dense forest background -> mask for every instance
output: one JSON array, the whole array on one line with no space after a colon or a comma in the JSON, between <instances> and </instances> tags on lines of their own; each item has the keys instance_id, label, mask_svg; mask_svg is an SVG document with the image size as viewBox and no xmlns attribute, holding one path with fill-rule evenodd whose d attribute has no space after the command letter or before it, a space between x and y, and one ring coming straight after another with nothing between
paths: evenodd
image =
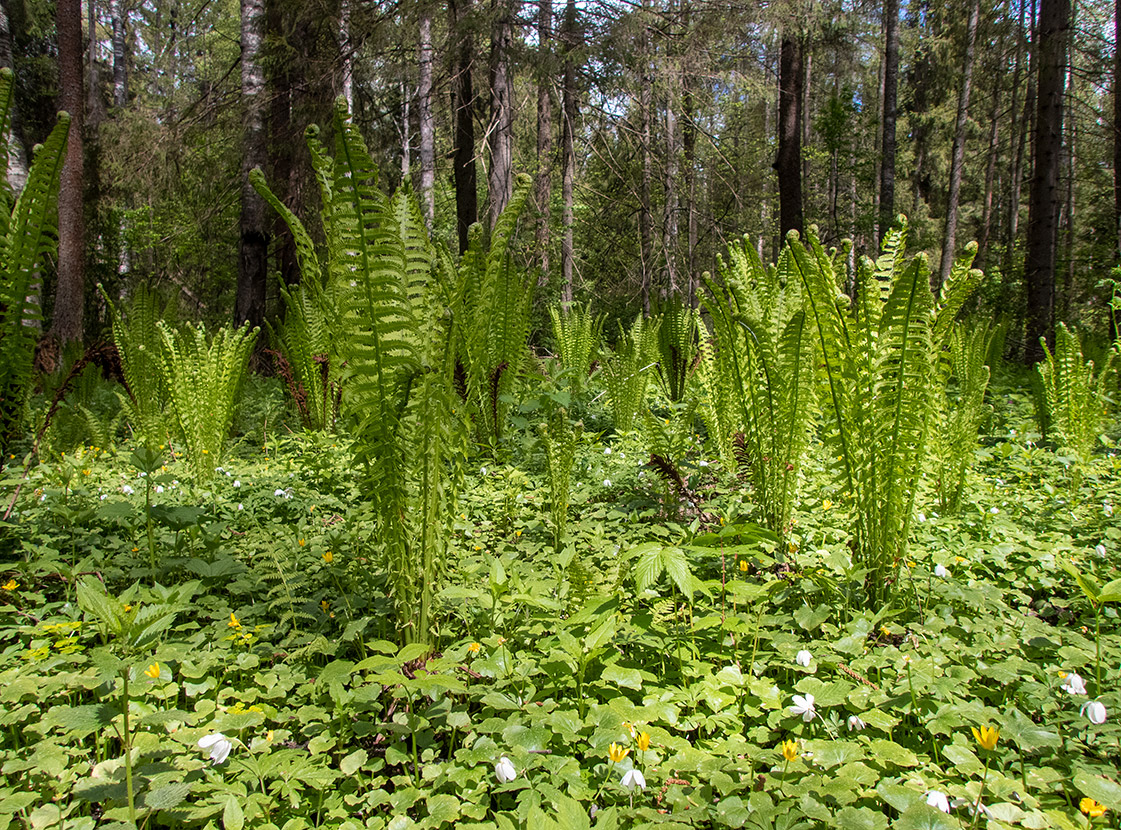
<instances>
[{"instance_id":1,"label":"dense forest background","mask_svg":"<svg viewBox=\"0 0 1121 830\"><path fill-rule=\"evenodd\" d=\"M279 285L299 280L293 240L248 183L248 171L259 166L280 198L302 217L318 213L318 194L303 133L312 122L329 132L333 100L344 96L380 167L383 187L409 186L417 196L436 240L459 252L473 221L491 227L522 171L535 176L534 208L524 212L514 251L538 276L538 303L585 299L614 317L628 317L673 292L689 297L730 240L746 236L769 262L787 229L816 224L823 242L869 252L897 213L909 216L911 247L927 251L936 270L972 239L988 278L975 300L983 313L1012 316L1011 347L1032 358L1031 343L1062 319L1108 334L1119 243L1116 6L1099 0L946 0L742 3L707 0L535 0L451 0L447 3L265 0L86 0L2 0L0 63L12 65L18 83L11 183L18 188L29 149L46 137L60 108L77 116L60 201L60 254L44 276L44 331L57 344L94 341L108 330L108 310L95 285L121 297L142 284L178 297L184 316L259 324L280 312Z\"/></svg>"}]
</instances>

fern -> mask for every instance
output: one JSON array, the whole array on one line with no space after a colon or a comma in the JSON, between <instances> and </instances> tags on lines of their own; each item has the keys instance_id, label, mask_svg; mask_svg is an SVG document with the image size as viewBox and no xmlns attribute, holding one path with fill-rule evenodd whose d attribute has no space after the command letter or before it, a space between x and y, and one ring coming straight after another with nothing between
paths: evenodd
<instances>
[{"instance_id":1,"label":"fern","mask_svg":"<svg viewBox=\"0 0 1121 830\"><path fill-rule=\"evenodd\" d=\"M1056 329L1054 353L1043 343L1045 357L1036 367L1037 418L1045 438L1060 448L1072 452L1076 459L1074 482L1080 480L1081 468L1089 462L1107 412L1106 382L1112 370L1115 352L1110 351L1099 371L1093 361L1084 361L1081 341L1060 322Z\"/></svg>"},{"instance_id":2,"label":"fern","mask_svg":"<svg viewBox=\"0 0 1121 830\"><path fill-rule=\"evenodd\" d=\"M905 225L887 234L878 261L863 260L856 276L857 295L853 303L840 291L834 264L811 231L805 246L791 235L792 267L805 288L808 314L816 332L824 373L829 447L840 460L840 483L852 505L853 562L863 573L870 608L889 602L901 560L905 557L911 517L924 457L933 396L942 394L938 368L954 317L982 275L969 267L975 246L956 264L937 303L929 288L929 269L923 256L905 262Z\"/></svg>"},{"instance_id":3,"label":"fern","mask_svg":"<svg viewBox=\"0 0 1121 830\"><path fill-rule=\"evenodd\" d=\"M127 396L126 406L130 423L147 447L153 450L168 441L170 395L161 359L164 342L157 323L175 320L173 302L162 304L155 293L140 284L133 294L127 310L123 313L118 310L100 285L99 288L111 311L113 336L120 359Z\"/></svg>"},{"instance_id":4,"label":"fern","mask_svg":"<svg viewBox=\"0 0 1121 830\"><path fill-rule=\"evenodd\" d=\"M698 355L698 318L696 312L679 298L673 296L665 305L660 316L661 320L658 330L658 373L664 393L670 402L679 403L685 399L687 385L690 374Z\"/></svg>"},{"instance_id":5,"label":"fern","mask_svg":"<svg viewBox=\"0 0 1121 830\"><path fill-rule=\"evenodd\" d=\"M551 305L549 311L554 340L561 364L571 379L573 393L578 396L583 390L585 381L591 373L593 364L596 359L602 334L603 318L592 315L590 303L584 307L575 306L567 310Z\"/></svg>"},{"instance_id":6,"label":"fern","mask_svg":"<svg viewBox=\"0 0 1121 830\"><path fill-rule=\"evenodd\" d=\"M796 484L813 414L814 337L803 307L803 292L793 268L793 255L789 247L781 253L777 267L765 268L750 243L743 241L729 247L729 263L718 262L720 283L705 275L706 298L702 301L712 320L713 345L702 344L701 384L706 394L702 413L725 462L730 466L734 458L746 467L769 528L784 538L789 531Z\"/></svg>"},{"instance_id":7,"label":"fern","mask_svg":"<svg viewBox=\"0 0 1121 830\"><path fill-rule=\"evenodd\" d=\"M547 422L542 425L541 433L545 449L550 497L550 511L553 529L554 550L560 554L566 531L571 478L577 448L582 432L582 424L571 422L564 407L558 407Z\"/></svg>"},{"instance_id":8,"label":"fern","mask_svg":"<svg viewBox=\"0 0 1121 830\"><path fill-rule=\"evenodd\" d=\"M932 462L940 503L944 512L953 513L959 509L965 489L966 473L977 444L977 434L980 424L993 410L983 402L990 377L990 368L986 365L994 333L1000 334L997 327L978 325L969 330L959 324L954 328L950 341L950 372L938 385L945 391L933 399L930 457Z\"/></svg>"},{"instance_id":9,"label":"fern","mask_svg":"<svg viewBox=\"0 0 1121 830\"><path fill-rule=\"evenodd\" d=\"M639 314L628 332L621 329L615 349L605 360L602 374L615 428L621 431L633 429L637 414L645 408L648 383L656 364L656 353L660 321L656 318L645 318Z\"/></svg>"},{"instance_id":10,"label":"fern","mask_svg":"<svg viewBox=\"0 0 1121 830\"><path fill-rule=\"evenodd\" d=\"M178 430L187 451L187 459L197 484L211 477L222 460L225 441L231 426L240 387L244 379L249 359L258 330L245 326L235 330L223 327L210 340L203 325L176 330L160 320L157 324L163 344L160 360L160 367L169 395Z\"/></svg>"},{"instance_id":11,"label":"fern","mask_svg":"<svg viewBox=\"0 0 1121 830\"><path fill-rule=\"evenodd\" d=\"M322 257L313 249L310 236L294 215L280 211L304 245L300 260L305 282L323 280L324 294L316 298L310 319L329 333L331 366L341 390L341 413L352 428L357 466L362 470L362 487L374 520L368 559L382 569L366 575L367 588L372 591L388 587L396 614L397 629L404 642L430 642L435 616L436 583L443 566L457 483L457 466L447 462L463 452L453 398L454 347L449 306L453 299L448 257L437 252L427 236L419 209L405 191L389 199L377 188L377 173L361 135L351 121L343 100L336 102L334 156L319 143L317 130L310 127L306 135L323 203L321 216L326 247ZM296 339L314 349L317 335L310 331ZM261 177L257 175L257 189L268 192Z\"/></svg>"},{"instance_id":12,"label":"fern","mask_svg":"<svg viewBox=\"0 0 1121 830\"><path fill-rule=\"evenodd\" d=\"M458 360L463 365L467 386L467 400L475 420L479 443L493 450L501 440L510 406L508 398L528 356L529 315L534 282L528 273L516 267L509 249L517 221L527 201L532 184L531 176L520 174L512 196L492 232L489 250L484 250L481 226L472 226L469 237L469 246L458 265L453 311Z\"/></svg>"},{"instance_id":13,"label":"fern","mask_svg":"<svg viewBox=\"0 0 1121 830\"><path fill-rule=\"evenodd\" d=\"M66 149L70 118L62 112L54 129L35 155L23 192L13 201L4 187L0 187L2 206L0 210L0 467L8 456L10 444L18 435L32 379L32 367L37 329L31 324L40 318L38 278L39 269L56 242L53 223L61 170ZM11 69L0 69L0 145L5 149L0 180L6 181L8 148L14 84Z\"/></svg>"}]
</instances>

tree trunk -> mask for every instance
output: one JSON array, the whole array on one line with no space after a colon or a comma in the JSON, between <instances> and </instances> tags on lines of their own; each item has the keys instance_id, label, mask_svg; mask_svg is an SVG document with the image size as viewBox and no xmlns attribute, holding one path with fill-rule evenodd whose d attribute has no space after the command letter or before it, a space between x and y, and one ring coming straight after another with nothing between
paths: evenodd
<instances>
[{"instance_id":1,"label":"tree trunk","mask_svg":"<svg viewBox=\"0 0 1121 830\"><path fill-rule=\"evenodd\" d=\"M691 77L683 66L683 120L682 133L683 157L685 172L685 201L687 245L685 262L688 301L691 307L696 305L698 226L696 196L697 162L696 155L696 145L697 129L695 120L695 102Z\"/></svg>"},{"instance_id":2,"label":"tree trunk","mask_svg":"<svg viewBox=\"0 0 1121 830\"><path fill-rule=\"evenodd\" d=\"M564 65L562 102L563 114L562 147L563 164L562 185L562 215L563 235L561 247L562 299L565 310L569 307L573 299L574 263L574 196L575 162L574 132L578 114L575 54L582 40L577 18L576 0L567 0L564 18Z\"/></svg>"},{"instance_id":3,"label":"tree trunk","mask_svg":"<svg viewBox=\"0 0 1121 830\"><path fill-rule=\"evenodd\" d=\"M1113 102L1113 121L1114 143L1113 149L1115 216L1115 221L1117 237L1117 257L1121 259L1121 50L1117 47L1121 40L1121 0L1115 0L1114 43Z\"/></svg>"},{"instance_id":4,"label":"tree trunk","mask_svg":"<svg viewBox=\"0 0 1121 830\"><path fill-rule=\"evenodd\" d=\"M14 194L22 192L28 176L28 162L24 145L20 138L18 102L13 99L11 109L9 143L7 149L8 164L7 181ZM7 9L6 0L0 0L0 66L14 69L11 29Z\"/></svg>"},{"instance_id":5,"label":"tree trunk","mask_svg":"<svg viewBox=\"0 0 1121 830\"><path fill-rule=\"evenodd\" d=\"M552 0L538 0L537 32L538 36L538 81L536 155L537 175L535 196L538 212L535 244L540 272L540 285L547 285L550 265L550 228L553 137L553 63L551 59L552 23Z\"/></svg>"},{"instance_id":6,"label":"tree trunk","mask_svg":"<svg viewBox=\"0 0 1121 830\"><path fill-rule=\"evenodd\" d=\"M469 229L478 219L473 113L474 99L471 76L474 59L474 44L470 29L471 0L448 0L454 44L454 64L452 82L454 118L454 154L453 167L459 248L461 254L467 250Z\"/></svg>"},{"instance_id":7,"label":"tree trunk","mask_svg":"<svg viewBox=\"0 0 1121 830\"><path fill-rule=\"evenodd\" d=\"M1032 116L1036 102L1034 73L1030 54L1025 54L1024 45L1026 34L1024 24L1024 13L1027 0L1021 0L1020 14L1019 41L1017 48L1017 64L1013 79L1012 110L1013 114L1012 139L1015 143L1013 163L1010 173L1008 214L1005 229L1008 235L1005 246L1004 270L1007 274L1013 270L1018 235L1024 164L1028 152L1027 139L1032 127ZM1020 72L1024 62L1028 62L1028 79L1022 108L1017 105ZM1032 3L1031 36L1034 41L1035 21L1035 7Z\"/></svg>"},{"instance_id":8,"label":"tree trunk","mask_svg":"<svg viewBox=\"0 0 1121 830\"><path fill-rule=\"evenodd\" d=\"M419 84L418 93L420 144L419 150L421 170L421 203L427 227L431 233L434 216L435 155L435 125L432 108L433 70L433 51L430 12L426 6L421 13L418 56L419 70Z\"/></svg>"},{"instance_id":9,"label":"tree trunk","mask_svg":"<svg viewBox=\"0 0 1121 830\"><path fill-rule=\"evenodd\" d=\"M241 170L241 205L237 291L234 316L235 326L247 322L254 328L264 323L267 281L266 203L249 182L249 173L255 168L263 168L267 160L266 139L264 124L265 82L260 58L264 32L264 0L241 0L241 92L243 108L243 150Z\"/></svg>"},{"instance_id":10,"label":"tree trunk","mask_svg":"<svg viewBox=\"0 0 1121 830\"><path fill-rule=\"evenodd\" d=\"M72 116L66 156L62 171L58 201L59 217L57 283L50 335L61 345L83 339L84 285L83 148L83 132L84 110L82 60L82 21L80 0L57 0L57 21L61 107Z\"/></svg>"},{"instance_id":11,"label":"tree trunk","mask_svg":"<svg viewBox=\"0 0 1121 830\"><path fill-rule=\"evenodd\" d=\"M677 181L680 150L680 131L677 124L678 88L679 77L671 68L668 79L665 118L665 144L666 160L664 186L665 200L663 223L663 244L665 249L667 294L672 297L678 293L677 255L679 242L678 212L679 202Z\"/></svg>"},{"instance_id":12,"label":"tree trunk","mask_svg":"<svg viewBox=\"0 0 1121 830\"><path fill-rule=\"evenodd\" d=\"M488 131L491 149L488 182L489 213L490 227L493 229L512 195L513 179L513 112L512 91L513 80L510 67L510 54L513 32L513 11L510 0L494 0L495 16L491 49L491 121Z\"/></svg>"},{"instance_id":13,"label":"tree trunk","mask_svg":"<svg viewBox=\"0 0 1121 830\"><path fill-rule=\"evenodd\" d=\"M110 0L110 10L112 25L113 60L112 67L113 97L113 106L118 110L127 106L128 100L126 35L126 21L123 6L123 0Z\"/></svg>"},{"instance_id":14,"label":"tree trunk","mask_svg":"<svg viewBox=\"0 0 1121 830\"><path fill-rule=\"evenodd\" d=\"M1062 139L1067 43L1071 20L1071 0L1041 0L1039 25L1033 45L1033 61L1037 66L1038 99L1034 134L1035 166L1031 183L1025 276L1027 307L1027 322L1025 359L1030 364L1042 359L1041 337L1053 342L1056 255L1058 214L1063 199L1059 188L1062 157Z\"/></svg>"},{"instance_id":15,"label":"tree trunk","mask_svg":"<svg viewBox=\"0 0 1121 830\"><path fill-rule=\"evenodd\" d=\"M883 81L883 93L881 105L882 132L880 164L877 246L895 222L895 165L896 143L897 97L899 62L899 0L884 0L883 11L885 46Z\"/></svg>"},{"instance_id":16,"label":"tree trunk","mask_svg":"<svg viewBox=\"0 0 1121 830\"><path fill-rule=\"evenodd\" d=\"M999 141L999 121L1001 98L1001 92L999 85L994 89L990 115L990 130L988 146L980 234L978 240L978 251L974 266L983 269L991 233L996 166L1000 150Z\"/></svg>"},{"instance_id":17,"label":"tree trunk","mask_svg":"<svg viewBox=\"0 0 1121 830\"><path fill-rule=\"evenodd\" d=\"M964 163L966 132L968 124L968 114L976 40L980 14L980 0L974 0L968 21L965 50L962 65L962 75L951 155L950 177L940 269L935 294L940 294L942 286L948 277L954 260L961 183Z\"/></svg>"},{"instance_id":18,"label":"tree trunk","mask_svg":"<svg viewBox=\"0 0 1121 830\"><path fill-rule=\"evenodd\" d=\"M650 70L650 51L649 31L644 14L639 48L642 64L640 83L640 133L642 164L639 219L640 241L641 291L643 314L648 317L651 312L651 300L653 256L652 165L651 123L652 119L652 90L653 80ZM643 0L643 9L646 10L646 0Z\"/></svg>"},{"instance_id":19,"label":"tree trunk","mask_svg":"<svg viewBox=\"0 0 1121 830\"><path fill-rule=\"evenodd\" d=\"M353 75L353 50L351 35L351 9L350 0L341 0L339 19L339 49L342 57L341 66L342 73L341 84L342 95L347 104L348 111L354 112Z\"/></svg>"},{"instance_id":20,"label":"tree trunk","mask_svg":"<svg viewBox=\"0 0 1121 830\"><path fill-rule=\"evenodd\" d=\"M802 103L803 65L802 45L798 36L784 35L780 55L778 152L774 168L777 172L780 207L780 232L783 240L791 229L803 234L801 163Z\"/></svg>"},{"instance_id":21,"label":"tree trunk","mask_svg":"<svg viewBox=\"0 0 1121 830\"><path fill-rule=\"evenodd\" d=\"M291 210L298 211L297 184L299 178L295 161L295 137L292 123L294 75L295 70L290 61L274 58L262 61L269 74L266 80L268 91L268 137L267 148L269 164L268 178L277 197ZM272 215L273 238L277 240L274 255L285 285L293 285L299 283L299 271L294 238L285 221L278 215ZM287 11L281 0L265 0L266 43L284 44L288 38Z\"/></svg>"}]
</instances>

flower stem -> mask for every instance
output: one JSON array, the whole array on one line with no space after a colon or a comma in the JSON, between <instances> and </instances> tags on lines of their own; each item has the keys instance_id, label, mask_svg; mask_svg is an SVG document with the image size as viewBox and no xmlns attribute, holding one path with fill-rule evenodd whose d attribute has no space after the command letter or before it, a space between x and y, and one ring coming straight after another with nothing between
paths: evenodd
<instances>
[{"instance_id":1,"label":"flower stem","mask_svg":"<svg viewBox=\"0 0 1121 830\"><path fill-rule=\"evenodd\" d=\"M126 784L129 819L132 825L136 827L136 815L131 750L131 736L129 720L130 699L129 692L129 668L125 667L122 672L123 683L122 688L123 739L125 759Z\"/></svg>"},{"instance_id":2,"label":"flower stem","mask_svg":"<svg viewBox=\"0 0 1121 830\"><path fill-rule=\"evenodd\" d=\"M981 803L987 780L987 774L991 758L987 755L984 770L981 785L976 802L974 806L974 811L973 820L970 826L971 828L977 826L979 820L981 808Z\"/></svg>"}]
</instances>

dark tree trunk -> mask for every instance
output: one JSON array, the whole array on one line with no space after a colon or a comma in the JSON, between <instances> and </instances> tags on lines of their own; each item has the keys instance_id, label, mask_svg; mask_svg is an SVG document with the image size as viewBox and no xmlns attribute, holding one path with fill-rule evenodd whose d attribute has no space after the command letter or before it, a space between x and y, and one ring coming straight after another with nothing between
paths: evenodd
<instances>
[{"instance_id":1,"label":"dark tree trunk","mask_svg":"<svg viewBox=\"0 0 1121 830\"><path fill-rule=\"evenodd\" d=\"M683 159L685 171L685 203L687 247L685 261L688 303L693 307L696 303L698 226L696 198L696 181L697 177L695 104L691 75L686 72L683 77L683 118L682 131Z\"/></svg>"},{"instance_id":2,"label":"dark tree trunk","mask_svg":"<svg viewBox=\"0 0 1121 830\"><path fill-rule=\"evenodd\" d=\"M419 67L419 86L418 91L420 146L419 150L421 170L421 203L427 227L431 231L434 219L435 153L435 123L432 108L433 68L433 52L430 11L425 7L420 20L418 57Z\"/></svg>"},{"instance_id":3,"label":"dark tree trunk","mask_svg":"<svg viewBox=\"0 0 1121 830\"><path fill-rule=\"evenodd\" d=\"M895 174L897 98L899 63L899 0L883 0L883 25L885 41L885 52L883 66L883 93L881 105L881 134L878 221L879 243L895 222Z\"/></svg>"},{"instance_id":4,"label":"dark tree trunk","mask_svg":"<svg viewBox=\"0 0 1121 830\"><path fill-rule=\"evenodd\" d=\"M290 61L273 57L265 63L268 70L268 152L270 167L268 178L271 186L279 199L290 209L297 213L298 203L297 187L298 175L295 160L295 137L293 129L293 105L294 69ZM293 285L299 283L299 271L294 238L283 219L278 215L273 217L273 237L278 241L274 256L285 285ZM286 43L288 27L287 12L281 0L265 0L266 40L279 44Z\"/></svg>"},{"instance_id":5,"label":"dark tree trunk","mask_svg":"<svg viewBox=\"0 0 1121 830\"><path fill-rule=\"evenodd\" d=\"M1121 0L1115 0L1113 96L1113 125L1114 139L1113 154L1114 172L1115 226L1117 237L1117 257L1121 260L1121 50L1117 47L1121 40Z\"/></svg>"},{"instance_id":6,"label":"dark tree trunk","mask_svg":"<svg viewBox=\"0 0 1121 830\"><path fill-rule=\"evenodd\" d=\"M975 262L975 267L983 269L987 254L992 225L994 191L997 161L1000 151L999 134L1001 91L999 85L993 91L992 105L989 113L990 121L990 129L988 147L980 233L978 239L978 252Z\"/></svg>"},{"instance_id":7,"label":"dark tree trunk","mask_svg":"<svg viewBox=\"0 0 1121 830\"><path fill-rule=\"evenodd\" d=\"M980 0L974 0L969 15L965 47L962 64L962 75L951 155L950 178L940 268L936 289L938 295L949 274L954 260L961 184L964 164L966 132L968 124L968 112L972 86L972 77L977 33L980 16Z\"/></svg>"},{"instance_id":8,"label":"dark tree trunk","mask_svg":"<svg viewBox=\"0 0 1121 830\"><path fill-rule=\"evenodd\" d=\"M492 230L512 195L513 179L513 79L511 74L510 53L512 44L514 11L509 0L494 0L495 19L492 36L491 53L491 121L488 131L490 143L490 165L488 179L489 219Z\"/></svg>"},{"instance_id":9,"label":"dark tree trunk","mask_svg":"<svg viewBox=\"0 0 1121 830\"><path fill-rule=\"evenodd\" d=\"M241 0L241 94L243 106L243 150L241 170L241 205L237 291L234 316L235 326L247 322L254 328L264 323L267 280L267 242L265 202L249 182L249 173L255 168L264 168L267 158L266 136L264 127L265 81L260 59L264 32L264 0Z\"/></svg>"},{"instance_id":10,"label":"dark tree trunk","mask_svg":"<svg viewBox=\"0 0 1121 830\"><path fill-rule=\"evenodd\" d=\"M576 0L567 0L564 17L564 65L562 101L563 117L562 142L563 169L562 180L562 218L563 234L561 250L562 301L567 310L573 299L574 263L574 205L575 153L574 136L578 110L576 79L576 53L582 45L582 37L577 18Z\"/></svg>"},{"instance_id":11,"label":"dark tree trunk","mask_svg":"<svg viewBox=\"0 0 1121 830\"><path fill-rule=\"evenodd\" d=\"M550 240L551 190L553 159L553 99L554 67L552 59L552 0L538 0L538 16L537 27L539 55L538 60L537 138L536 147L537 176L536 185L536 200L538 215L535 244L542 284L547 284L550 265Z\"/></svg>"},{"instance_id":12,"label":"dark tree trunk","mask_svg":"<svg viewBox=\"0 0 1121 830\"><path fill-rule=\"evenodd\" d=\"M57 0L57 23L61 96L61 108L71 114L71 124L65 161L63 166L58 200L59 218L57 282L53 317L50 334L60 345L81 340L83 336L84 291L83 138L84 104L82 62L83 49L81 7L79 0Z\"/></svg>"},{"instance_id":13,"label":"dark tree trunk","mask_svg":"<svg viewBox=\"0 0 1121 830\"><path fill-rule=\"evenodd\" d=\"M1025 359L1030 364L1042 359L1041 337L1053 342L1056 255L1058 214L1061 206L1060 177L1062 158L1062 138L1067 46L1071 14L1071 0L1041 0L1039 23L1033 47L1033 60L1036 64L1038 99L1034 134L1035 164L1031 184L1025 272L1027 322Z\"/></svg>"},{"instance_id":14,"label":"dark tree trunk","mask_svg":"<svg viewBox=\"0 0 1121 830\"><path fill-rule=\"evenodd\" d=\"M1032 128L1036 100L1035 91L1035 79L1030 53L1026 52L1024 45L1028 35L1024 25L1024 16L1027 0L1021 0L1020 12L1019 41L1017 49L1017 64L1013 79L1012 106L1013 115L1012 138L1015 144L1013 163L1009 181L1008 214L1005 229L1007 236L1003 268L1006 273L1012 271L1018 241L1020 212L1025 161L1029 151L1027 140ZM1017 99L1021 70L1026 61L1028 65L1026 89L1022 107L1017 106ZM1032 14L1030 29L1034 41L1035 21L1035 5L1031 4Z\"/></svg>"},{"instance_id":15,"label":"dark tree trunk","mask_svg":"<svg viewBox=\"0 0 1121 830\"><path fill-rule=\"evenodd\" d=\"M802 117L801 106L803 95L802 87L804 79L802 45L799 37L788 35L782 39L780 56L778 152L775 167L777 172L780 208L780 232L783 240L791 229L803 233L801 162Z\"/></svg>"},{"instance_id":16,"label":"dark tree trunk","mask_svg":"<svg viewBox=\"0 0 1121 830\"><path fill-rule=\"evenodd\" d=\"M640 105L640 133L642 164L639 219L640 241L641 293L643 314L649 317L651 310L653 256L652 165L652 143L651 127L653 103L652 98L653 79L650 70L650 53L649 31L644 14L642 21L642 31L639 48L642 65L639 81L640 87L639 97ZM642 9L646 10L646 0L644 0Z\"/></svg>"},{"instance_id":17,"label":"dark tree trunk","mask_svg":"<svg viewBox=\"0 0 1121 830\"><path fill-rule=\"evenodd\" d=\"M474 96L471 77L474 58L474 44L470 29L471 0L449 0L450 21L454 42L452 86L454 119L454 151L453 170L459 247L461 255L468 249L468 230L478 219L474 124Z\"/></svg>"}]
</instances>

